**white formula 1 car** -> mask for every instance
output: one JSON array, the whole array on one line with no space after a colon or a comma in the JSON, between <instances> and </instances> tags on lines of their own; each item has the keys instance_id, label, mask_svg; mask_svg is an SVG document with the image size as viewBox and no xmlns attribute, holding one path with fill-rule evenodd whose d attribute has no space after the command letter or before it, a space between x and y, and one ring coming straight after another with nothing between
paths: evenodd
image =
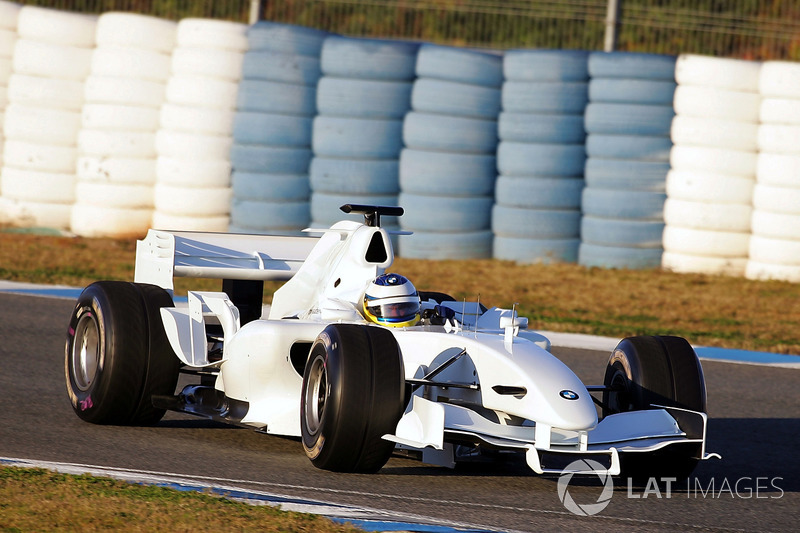
<instances>
[{"instance_id":1,"label":"white formula 1 car","mask_svg":"<svg viewBox=\"0 0 800 533\"><path fill-rule=\"evenodd\" d=\"M395 328L369 322L364 301L367 287L393 263L391 238L380 225L381 215L401 216L403 208L345 205L342 211L363 214L366 222L342 221L321 232L319 238L156 231L137 243L135 282L102 281L89 285L80 295L69 323L65 354L66 387L74 410L85 421L104 424L154 424L170 409L284 436L299 437L310 460L318 468L350 472L378 472L396 450L431 464L448 466L480 456L495 459L521 453L536 473L561 473L578 459L587 459L579 473L688 476L699 460L705 459L706 407L705 386L701 366L689 342L677 337L633 337L622 340L609 358L603 385L588 386L550 352L548 339L526 329L527 322L512 309L487 308L477 302L457 302L445 294L420 292L417 319ZM222 292L188 292L188 305L175 305L171 296L174 276L222 278ZM267 318L262 317L263 280L286 280L274 295ZM186 373L192 382L175 395L179 374Z\"/></svg>"}]
</instances>

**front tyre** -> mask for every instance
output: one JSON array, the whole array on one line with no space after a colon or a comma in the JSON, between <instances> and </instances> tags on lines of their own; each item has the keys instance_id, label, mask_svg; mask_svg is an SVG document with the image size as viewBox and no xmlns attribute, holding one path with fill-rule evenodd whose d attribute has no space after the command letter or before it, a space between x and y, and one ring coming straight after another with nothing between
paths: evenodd
<instances>
[{"instance_id":1,"label":"front tyre","mask_svg":"<svg viewBox=\"0 0 800 533\"><path fill-rule=\"evenodd\" d=\"M393 433L404 409L404 375L402 358L396 341L390 331L379 327L350 324L334 324L327 327L318 337L312 346L304 372L301 407L301 430L303 446L308 457L317 468L343 472L377 472L388 461L395 443L381 439L383 435Z\"/></svg>"},{"instance_id":2,"label":"front tyre","mask_svg":"<svg viewBox=\"0 0 800 533\"><path fill-rule=\"evenodd\" d=\"M655 406L676 407L705 413L707 409L705 383L701 365L691 345L684 338L667 336L639 336L623 339L610 356L605 373L604 384L607 390L603 394L603 416L626 412L660 408ZM680 478L688 477L694 469L699 459L700 446L692 443L670 446L652 453L629 453L622 457L623 474L632 477L641 478L670 476Z\"/></svg>"},{"instance_id":3,"label":"front tyre","mask_svg":"<svg viewBox=\"0 0 800 533\"><path fill-rule=\"evenodd\" d=\"M65 350L65 372L67 391L73 409L80 418L88 422L100 424L151 424L159 421L165 412L153 408L151 398L152 394L170 394L174 392L178 371L176 357L167 351L169 347L160 320L160 307L171 305L171 297L159 287L122 282L104 281L91 284L80 294L70 319Z\"/></svg>"}]
</instances>

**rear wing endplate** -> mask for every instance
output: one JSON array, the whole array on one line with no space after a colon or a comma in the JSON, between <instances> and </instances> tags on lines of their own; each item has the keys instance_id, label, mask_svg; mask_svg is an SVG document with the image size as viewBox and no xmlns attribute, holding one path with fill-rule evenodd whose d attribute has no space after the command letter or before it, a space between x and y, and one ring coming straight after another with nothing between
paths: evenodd
<instances>
[{"instance_id":1,"label":"rear wing endplate","mask_svg":"<svg viewBox=\"0 0 800 533\"><path fill-rule=\"evenodd\" d=\"M218 279L286 281L296 273L318 241L319 237L299 237L168 231L151 229L143 240L137 241L135 275L135 282L153 284L172 291L174 277L214 278Z\"/></svg>"}]
</instances>

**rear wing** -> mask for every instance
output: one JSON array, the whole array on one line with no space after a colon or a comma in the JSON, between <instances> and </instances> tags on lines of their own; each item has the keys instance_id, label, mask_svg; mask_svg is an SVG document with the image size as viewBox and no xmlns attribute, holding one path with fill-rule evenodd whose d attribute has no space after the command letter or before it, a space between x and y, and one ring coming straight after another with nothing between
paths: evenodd
<instances>
[{"instance_id":1,"label":"rear wing","mask_svg":"<svg viewBox=\"0 0 800 533\"><path fill-rule=\"evenodd\" d=\"M186 277L240 280L261 280L286 281L296 273L318 241L320 237L296 237L261 235L168 231L150 229L143 240L137 241L134 282L154 284L171 291L174 277Z\"/></svg>"}]
</instances>

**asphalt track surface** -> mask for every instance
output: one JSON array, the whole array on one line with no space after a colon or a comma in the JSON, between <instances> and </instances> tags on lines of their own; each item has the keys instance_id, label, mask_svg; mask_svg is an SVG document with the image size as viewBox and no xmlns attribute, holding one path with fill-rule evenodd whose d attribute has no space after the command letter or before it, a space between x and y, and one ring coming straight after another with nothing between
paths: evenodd
<instances>
[{"instance_id":1,"label":"asphalt track surface","mask_svg":"<svg viewBox=\"0 0 800 533\"><path fill-rule=\"evenodd\" d=\"M0 347L2 408L0 412L0 456L103 466L159 473L172 473L200 481L272 493L422 516L498 531L795 531L800 512L800 460L797 452L800 435L800 376L799 370L703 361L709 400L708 450L720 453L724 459L704 461L688 481L660 487L643 485L630 487L617 479L609 506L594 516L578 517L567 510L557 495L557 477L535 476L523 462L461 466L454 470L427 466L409 459L394 458L376 475L338 474L317 470L307 461L299 442L222 425L170 412L158 426L145 428L90 425L76 418L67 400L63 375L64 338L72 301L0 293ZM607 354L593 350L553 349L587 383L600 383ZM596 503L603 487L595 476L570 482L569 494L578 505Z\"/></svg>"}]
</instances>

